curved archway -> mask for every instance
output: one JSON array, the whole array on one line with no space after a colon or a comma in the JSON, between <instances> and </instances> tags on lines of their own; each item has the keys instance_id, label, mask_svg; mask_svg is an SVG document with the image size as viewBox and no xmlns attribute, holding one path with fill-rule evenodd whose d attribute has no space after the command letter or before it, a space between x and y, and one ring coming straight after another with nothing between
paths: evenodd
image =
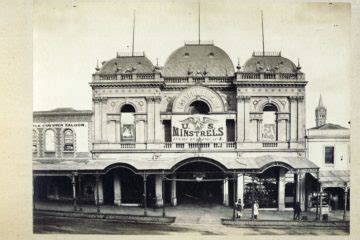
<instances>
[{"instance_id":1,"label":"curved archway","mask_svg":"<svg viewBox=\"0 0 360 240\"><path fill-rule=\"evenodd\" d=\"M227 179L226 168L220 163L214 160L206 158L191 158L180 162L172 168L174 180L176 178L176 192L177 202L180 204L224 204L222 203L228 204L229 189L231 188Z\"/></svg>"},{"instance_id":2,"label":"curved archway","mask_svg":"<svg viewBox=\"0 0 360 240\"><path fill-rule=\"evenodd\" d=\"M177 96L173 103L172 112L180 112L185 113L189 112L189 108L191 103L195 101L203 101L209 106L210 112L221 112L225 111L225 106L223 101L219 94L213 90L209 88L201 86L195 86L186 89Z\"/></svg>"},{"instance_id":3,"label":"curved archway","mask_svg":"<svg viewBox=\"0 0 360 240\"><path fill-rule=\"evenodd\" d=\"M135 205L141 205L143 200L143 177L137 173L137 169L130 165L121 163L117 163L108 166L104 170L105 173L103 177L104 199L104 203L107 204L122 205L126 204Z\"/></svg>"},{"instance_id":4,"label":"curved archway","mask_svg":"<svg viewBox=\"0 0 360 240\"><path fill-rule=\"evenodd\" d=\"M196 162L201 162L213 165L220 169L222 172L226 172L227 170L227 169L224 165L217 161L213 159L204 157L195 157L193 158L188 158L181 161L175 164L171 169L172 173L173 172L177 171L180 167L184 166L184 165Z\"/></svg>"}]
</instances>

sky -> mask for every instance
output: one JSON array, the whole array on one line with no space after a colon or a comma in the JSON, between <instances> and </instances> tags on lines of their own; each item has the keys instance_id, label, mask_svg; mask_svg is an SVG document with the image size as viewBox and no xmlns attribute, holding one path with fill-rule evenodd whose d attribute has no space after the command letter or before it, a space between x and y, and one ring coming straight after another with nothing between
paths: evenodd
<instances>
[{"instance_id":1,"label":"sky","mask_svg":"<svg viewBox=\"0 0 360 240\"><path fill-rule=\"evenodd\" d=\"M117 52L131 52L133 11L136 10L135 51L144 51L147 57L155 64L158 57L159 66L163 66L168 56L175 50L184 45L184 41L193 41L198 39L198 1L73 1L41 1L35 0L33 14L33 111L49 110L60 107L71 107L77 109L91 109L91 89L89 85L97 60L104 61L114 58ZM328 113L327 118L329 122L347 127L350 119L350 36L351 9L349 4L307 3L256 3L233 1L201 1L201 41L212 41L229 55L236 67L238 57L243 65L251 56L252 52L261 50L261 10L263 10L264 19L265 51L281 51L282 55L296 63L299 60L308 82L306 89L306 110L307 128L315 126L315 110L321 94Z\"/></svg>"}]
</instances>

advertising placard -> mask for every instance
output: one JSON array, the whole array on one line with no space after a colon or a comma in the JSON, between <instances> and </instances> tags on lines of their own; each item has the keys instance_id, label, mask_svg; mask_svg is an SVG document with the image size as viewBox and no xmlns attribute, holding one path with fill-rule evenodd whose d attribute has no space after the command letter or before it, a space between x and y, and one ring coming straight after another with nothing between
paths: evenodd
<instances>
[{"instance_id":1,"label":"advertising placard","mask_svg":"<svg viewBox=\"0 0 360 240\"><path fill-rule=\"evenodd\" d=\"M172 142L201 142L205 143L218 142L226 142L226 120L225 116L219 115L202 115L176 115L172 116Z\"/></svg>"}]
</instances>

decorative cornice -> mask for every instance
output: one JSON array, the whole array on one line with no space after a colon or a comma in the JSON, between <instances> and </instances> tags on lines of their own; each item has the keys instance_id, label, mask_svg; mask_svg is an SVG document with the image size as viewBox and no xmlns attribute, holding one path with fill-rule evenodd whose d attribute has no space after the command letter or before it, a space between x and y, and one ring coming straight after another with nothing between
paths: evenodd
<instances>
[{"instance_id":1,"label":"decorative cornice","mask_svg":"<svg viewBox=\"0 0 360 240\"><path fill-rule=\"evenodd\" d=\"M93 97L93 102L98 103L96 102L101 103L102 103L105 102L103 103L107 102L107 97Z\"/></svg>"}]
</instances>

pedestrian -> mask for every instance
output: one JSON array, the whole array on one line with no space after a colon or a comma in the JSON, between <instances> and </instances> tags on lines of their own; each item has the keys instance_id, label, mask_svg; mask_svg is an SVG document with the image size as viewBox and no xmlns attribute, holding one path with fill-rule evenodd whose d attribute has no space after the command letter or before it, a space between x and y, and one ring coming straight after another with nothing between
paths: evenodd
<instances>
[{"instance_id":1,"label":"pedestrian","mask_svg":"<svg viewBox=\"0 0 360 240\"><path fill-rule=\"evenodd\" d=\"M300 216L301 210L300 204L301 203L297 202L294 204L293 210L294 208L294 213L293 220L300 220Z\"/></svg>"},{"instance_id":2,"label":"pedestrian","mask_svg":"<svg viewBox=\"0 0 360 240\"><path fill-rule=\"evenodd\" d=\"M241 212L243 208L242 203L240 197L237 202L235 204L237 213L236 218L240 219L242 217L242 213Z\"/></svg>"},{"instance_id":3,"label":"pedestrian","mask_svg":"<svg viewBox=\"0 0 360 240\"><path fill-rule=\"evenodd\" d=\"M259 205L257 201L255 201L253 205L253 209L254 219L257 220L258 219L259 209Z\"/></svg>"}]
</instances>

